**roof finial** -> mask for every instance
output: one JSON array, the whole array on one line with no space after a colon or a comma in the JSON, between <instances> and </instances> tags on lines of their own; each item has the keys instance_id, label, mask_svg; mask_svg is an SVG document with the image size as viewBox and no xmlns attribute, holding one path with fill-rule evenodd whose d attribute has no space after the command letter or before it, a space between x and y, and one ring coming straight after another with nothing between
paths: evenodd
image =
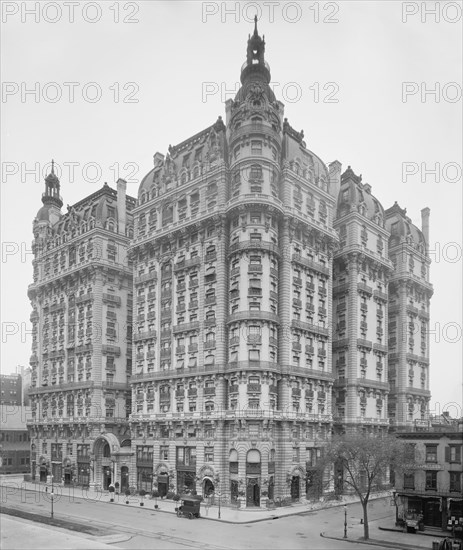
<instances>
[{"instance_id":1,"label":"roof finial","mask_svg":"<svg viewBox=\"0 0 463 550\"><path fill-rule=\"evenodd\" d=\"M255 15L254 20L255 23L254 36L258 36L257 23L258 20L257 15Z\"/></svg>"},{"instance_id":2,"label":"roof finial","mask_svg":"<svg viewBox=\"0 0 463 550\"><path fill-rule=\"evenodd\" d=\"M54 161L52 158L51 165L51 173L54 174Z\"/></svg>"}]
</instances>

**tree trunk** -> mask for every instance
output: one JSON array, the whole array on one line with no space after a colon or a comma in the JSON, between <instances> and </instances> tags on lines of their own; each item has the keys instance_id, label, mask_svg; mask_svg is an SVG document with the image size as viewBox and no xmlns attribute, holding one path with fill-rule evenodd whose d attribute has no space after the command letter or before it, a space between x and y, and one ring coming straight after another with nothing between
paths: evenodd
<instances>
[{"instance_id":1,"label":"tree trunk","mask_svg":"<svg viewBox=\"0 0 463 550\"><path fill-rule=\"evenodd\" d=\"M368 517L368 513L367 509L368 505L368 501L364 501L363 503L362 501L363 513L364 533L364 540L368 540L369 538L369 532Z\"/></svg>"}]
</instances>

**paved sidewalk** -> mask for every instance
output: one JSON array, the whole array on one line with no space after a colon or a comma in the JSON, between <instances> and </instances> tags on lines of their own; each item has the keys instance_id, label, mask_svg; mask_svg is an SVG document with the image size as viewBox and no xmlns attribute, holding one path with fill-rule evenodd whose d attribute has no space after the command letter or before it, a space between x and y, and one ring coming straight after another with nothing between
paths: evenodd
<instances>
[{"instance_id":1,"label":"paved sidewalk","mask_svg":"<svg viewBox=\"0 0 463 550\"><path fill-rule=\"evenodd\" d=\"M278 507L272 509L254 508L240 509L220 506L220 519L218 505L208 507L205 502L201 502L201 518L237 524L251 523L300 514L357 502L354 498L345 498L341 500L337 500L318 503L295 503L290 506ZM140 509L141 498L137 495L129 497L129 504L126 504L126 495L114 495L114 502L110 503L110 494L106 491L100 491L78 487L66 487L54 485L55 500L64 498L89 500L120 506L135 506ZM9 492L17 494L22 491L33 491L43 494L43 498L50 501L51 486L43 483L26 482L19 480L15 482L2 479L0 484L3 501L6 505ZM147 496L143 500L144 508L152 512L157 502L159 512L175 514L175 509L179 504L171 500L153 499ZM390 493L382 493L375 498L383 498Z\"/></svg>"},{"instance_id":2,"label":"paved sidewalk","mask_svg":"<svg viewBox=\"0 0 463 550\"><path fill-rule=\"evenodd\" d=\"M369 525L369 533L370 537L368 541L362 540L364 534L363 525L358 522L348 522L347 533L347 540L354 543L361 543L370 546L376 546L387 547L396 549L411 550L432 549L434 540L440 542L449 535L444 532L434 531L419 531L416 533L404 533L402 529L396 527L393 521L388 523L373 521ZM345 540L343 530L339 529L337 530L332 530L321 533L321 537L337 540Z\"/></svg>"},{"instance_id":3,"label":"paved sidewalk","mask_svg":"<svg viewBox=\"0 0 463 550\"><path fill-rule=\"evenodd\" d=\"M17 518L5 515L1 515L1 546L2 550L21 550L29 548L33 548L36 550L62 550L66 549L73 550L108 550L114 547L109 544L104 543L94 537L87 537L84 535L63 530L29 521L22 518Z\"/></svg>"}]
</instances>

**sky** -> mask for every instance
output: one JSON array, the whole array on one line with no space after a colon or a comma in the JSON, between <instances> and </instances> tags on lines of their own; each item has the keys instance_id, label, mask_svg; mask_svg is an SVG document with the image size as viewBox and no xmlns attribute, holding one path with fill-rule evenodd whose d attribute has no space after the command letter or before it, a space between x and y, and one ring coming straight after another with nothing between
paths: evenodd
<instances>
[{"instance_id":1,"label":"sky","mask_svg":"<svg viewBox=\"0 0 463 550\"><path fill-rule=\"evenodd\" d=\"M32 281L32 222L41 205L41 196L52 157L57 164L64 206L75 203L108 182L111 187L120 176L128 181L128 193L136 197L139 182L151 168L153 155L192 136L225 115L224 101L234 96L256 12L260 35L264 34L274 93L285 105L285 115L296 130L304 130L307 147L328 163L336 159L362 176L386 209L396 201L419 227L422 207L430 207L431 280L435 288L431 304L431 412L462 416L462 138L462 45L461 2L429 2L372 1L308 2L274 2L118 1L96 2L2 2L1 57L2 85L1 114L1 225L2 259L1 269L2 373L12 373L18 365L27 365L31 354L30 305L26 289Z\"/></svg>"}]
</instances>

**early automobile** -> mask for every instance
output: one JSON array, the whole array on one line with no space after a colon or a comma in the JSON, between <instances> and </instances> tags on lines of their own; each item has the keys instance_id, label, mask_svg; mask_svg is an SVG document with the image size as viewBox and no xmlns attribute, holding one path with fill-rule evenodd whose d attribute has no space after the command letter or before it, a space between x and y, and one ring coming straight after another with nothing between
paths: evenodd
<instances>
[{"instance_id":1,"label":"early automobile","mask_svg":"<svg viewBox=\"0 0 463 550\"><path fill-rule=\"evenodd\" d=\"M200 517L200 506L201 498L193 495L181 495L181 504L176 510L178 518L179 517L183 516L191 519Z\"/></svg>"}]
</instances>

